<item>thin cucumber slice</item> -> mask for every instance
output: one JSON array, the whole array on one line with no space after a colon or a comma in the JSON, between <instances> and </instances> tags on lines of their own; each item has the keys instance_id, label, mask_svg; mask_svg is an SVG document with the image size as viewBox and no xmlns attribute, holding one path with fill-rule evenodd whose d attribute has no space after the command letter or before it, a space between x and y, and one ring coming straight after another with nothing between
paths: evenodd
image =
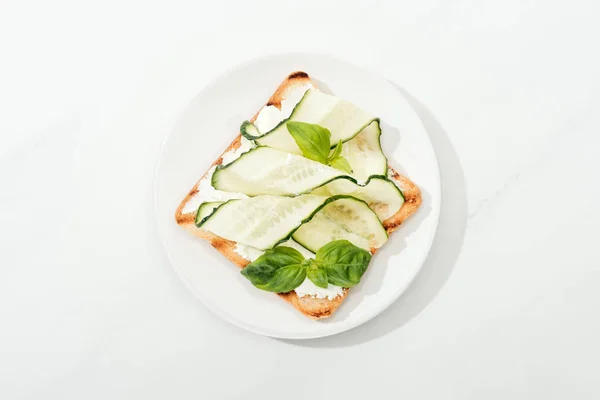
<instances>
[{"instance_id":1,"label":"thin cucumber slice","mask_svg":"<svg viewBox=\"0 0 600 400\"><path fill-rule=\"evenodd\" d=\"M365 182L371 175L386 175L388 164L387 159L383 153L380 142L381 131L379 119L371 123L352 139L343 144L341 155L347 159L351 166L353 171L353 177L360 181Z\"/></svg>"},{"instance_id":2,"label":"thin cucumber slice","mask_svg":"<svg viewBox=\"0 0 600 400\"><path fill-rule=\"evenodd\" d=\"M394 183L382 175L370 177L364 185L359 185L355 179L341 171L297 155L266 147L259 147L249 151L233 162L216 170L212 177L212 184L215 189L223 191L243 193L249 196L268 195L281 195L290 196L308 193L329 197L334 195L343 194L349 195L366 201L382 221L388 218L400 209L404 201L403 195Z\"/></svg>"},{"instance_id":3,"label":"thin cucumber slice","mask_svg":"<svg viewBox=\"0 0 600 400\"><path fill-rule=\"evenodd\" d=\"M352 179L348 177L342 177L335 179L311 192L313 194L324 196L329 196L342 194L354 197L364 201L375 213L380 221L384 221L396 213L401 208L404 203L405 199L401 191L396 184L385 176L375 175L370 177L364 185L359 185Z\"/></svg>"},{"instance_id":4,"label":"thin cucumber slice","mask_svg":"<svg viewBox=\"0 0 600 400\"><path fill-rule=\"evenodd\" d=\"M290 238L301 225L308 222L325 206L346 199L351 199L364 205L380 226L382 224L363 201L350 196L342 195L327 197L307 194L291 198L289 197L265 195L246 199L230 200L217 207L210 215L202 220L197 226L224 238L262 250L269 249Z\"/></svg>"},{"instance_id":5,"label":"thin cucumber slice","mask_svg":"<svg viewBox=\"0 0 600 400\"><path fill-rule=\"evenodd\" d=\"M337 177L344 176L344 172L298 155L267 147L258 147L244 154L236 160L228 165L219 167L212 176L212 186L218 190L243 193L249 196L264 195L295 195L307 192Z\"/></svg>"},{"instance_id":6,"label":"thin cucumber slice","mask_svg":"<svg viewBox=\"0 0 600 400\"><path fill-rule=\"evenodd\" d=\"M317 124L329 129L331 133L331 147L335 146L339 140L346 142L355 136L376 118L349 102L315 90L307 90L303 97L293 110L290 116L282 121L274 128L267 132L260 132L255 125L247 121L243 123L240 129L243 136L261 145L279 149L291 153L302 154L295 141L288 131L286 125L290 121L298 121Z\"/></svg>"},{"instance_id":7,"label":"thin cucumber slice","mask_svg":"<svg viewBox=\"0 0 600 400\"><path fill-rule=\"evenodd\" d=\"M206 218L198 226L226 239L263 250L271 248L284 239L290 236L305 219L309 217L328 200L325 196L305 195L292 198L280 196L263 195L247 199L228 201L218 207Z\"/></svg>"},{"instance_id":8,"label":"thin cucumber slice","mask_svg":"<svg viewBox=\"0 0 600 400\"><path fill-rule=\"evenodd\" d=\"M196 225L200 224L202 220L212 213L214 209L223 203L222 201L217 201L213 202L207 202L201 203L199 207L196 215L196 219L195 221Z\"/></svg>"},{"instance_id":9,"label":"thin cucumber slice","mask_svg":"<svg viewBox=\"0 0 600 400\"><path fill-rule=\"evenodd\" d=\"M302 225L293 235L293 239L307 249L316 253L320 247L332 241L345 239L357 246L372 252L383 245L388 239L387 232L376 215L365 202L352 197L348 197L328 204L321 209L310 221Z\"/></svg>"},{"instance_id":10,"label":"thin cucumber slice","mask_svg":"<svg viewBox=\"0 0 600 400\"><path fill-rule=\"evenodd\" d=\"M331 241L345 239L357 246L366 250L370 249L369 243L367 239L345 229L335 221L330 219L322 213L318 213L310 222L301 226L294 234L292 238L307 250L316 253L320 247L322 243L327 243Z\"/></svg>"}]
</instances>

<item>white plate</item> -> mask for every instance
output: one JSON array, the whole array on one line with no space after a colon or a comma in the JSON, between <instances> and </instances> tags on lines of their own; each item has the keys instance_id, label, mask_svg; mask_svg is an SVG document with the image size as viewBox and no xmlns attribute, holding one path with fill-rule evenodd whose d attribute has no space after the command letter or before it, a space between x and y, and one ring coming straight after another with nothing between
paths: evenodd
<instances>
[{"instance_id":1,"label":"white plate","mask_svg":"<svg viewBox=\"0 0 600 400\"><path fill-rule=\"evenodd\" d=\"M327 336L353 328L371 319L399 298L416 275L429 251L437 226L440 207L440 184L437 160L428 136L417 116L398 90L383 78L350 64L327 56L307 54L286 54L261 58L237 67L219 77L201 91L188 107L164 143L155 176L155 205L160 233L172 265L196 296L210 309L225 319L250 331L274 337L299 339ZM351 101L381 118L383 130L382 141L384 151L393 167L414 181L422 189L424 202L417 214L391 236L387 244L375 256L361 283L355 287L333 317L322 321L310 320L273 294L257 290L240 274L239 270L206 242L187 233L174 222L174 214L176 207L194 184L235 137L242 121L251 117L263 105L283 79L290 73L299 70L307 71L321 89Z\"/></svg>"}]
</instances>

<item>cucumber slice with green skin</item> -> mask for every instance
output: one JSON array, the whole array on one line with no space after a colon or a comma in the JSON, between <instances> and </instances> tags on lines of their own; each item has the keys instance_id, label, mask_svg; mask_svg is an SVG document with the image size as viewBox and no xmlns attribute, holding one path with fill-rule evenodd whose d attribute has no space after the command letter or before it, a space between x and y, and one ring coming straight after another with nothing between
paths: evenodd
<instances>
[{"instance_id":1,"label":"cucumber slice with green skin","mask_svg":"<svg viewBox=\"0 0 600 400\"><path fill-rule=\"evenodd\" d=\"M295 195L308 192L317 187L337 177L347 174L344 172L309 159L302 156L267 147L257 147L244 154L231 163L225 166L218 167L212 177L212 185L215 189L224 191L244 193L249 196L264 195Z\"/></svg>"},{"instance_id":2,"label":"cucumber slice with green skin","mask_svg":"<svg viewBox=\"0 0 600 400\"><path fill-rule=\"evenodd\" d=\"M233 162L216 170L212 177L212 184L215 189L225 191L243 193L251 197L261 195L279 195L290 196L309 193L328 197L340 194L350 195L360 199L366 201L382 221L388 218L400 209L404 201L403 195L396 185L386 177L382 175L370 177L364 185L359 185L355 179L344 172L327 166L303 157L267 147L259 147L249 151Z\"/></svg>"},{"instance_id":3,"label":"cucumber slice with green skin","mask_svg":"<svg viewBox=\"0 0 600 400\"><path fill-rule=\"evenodd\" d=\"M364 185L357 184L355 180L347 176L340 177L310 192L312 194L327 196L342 194L354 197L364 201L375 213L381 222L386 220L400 210L405 200L404 196L396 184L385 176L379 175L375 175L370 177Z\"/></svg>"},{"instance_id":4,"label":"cucumber slice with green skin","mask_svg":"<svg viewBox=\"0 0 600 400\"><path fill-rule=\"evenodd\" d=\"M199 207L196 215L195 224L198 225L200 224L202 220L212 213L214 209L223 203L222 201L216 201L214 202L209 202L201 203Z\"/></svg>"},{"instance_id":5,"label":"cucumber slice with green skin","mask_svg":"<svg viewBox=\"0 0 600 400\"><path fill-rule=\"evenodd\" d=\"M312 219L298 228L292 237L297 242L307 249L316 253L320 247L332 241L345 239L357 246L371 252L384 244L388 238L387 232L375 214L366 203L355 198L347 197L325 205Z\"/></svg>"},{"instance_id":6,"label":"cucumber slice with green skin","mask_svg":"<svg viewBox=\"0 0 600 400\"><path fill-rule=\"evenodd\" d=\"M351 199L364 205L368 211L365 215L371 215L382 228L381 223L376 216L363 201L346 195L327 197L307 194L291 198L289 197L265 195L246 199L230 200L215 208L213 212L202 220L197 226L224 238L230 240L262 250L270 249L290 238L298 228L312 219L323 207L341 200Z\"/></svg>"},{"instance_id":7,"label":"cucumber slice with green skin","mask_svg":"<svg viewBox=\"0 0 600 400\"><path fill-rule=\"evenodd\" d=\"M229 200L218 207L197 226L227 239L262 250L271 248L288 237L303 223L306 218L310 218L315 211L327 201L327 196L305 195L292 198L280 196L263 195L241 200Z\"/></svg>"},{"instance_id":8,"label":"cucumber slice with green skin","mask_svg":"<svg viewBox=\"0 0 600 400\"><path fill-rule=\"evenodd\" d=\"M372 122L357 135L353 138L343 144L341 155L347 159L351 166L353 171L352 175L359 181L365 181L372 175L387 175L388 162L381 147L380 138L382 133L379 120L376 120Z\"/></svg>"},{"instance_id":9,"label":"cucumber slice with green skin","mask_svg":"<svg viewBox=\"0 0 600 400\"><path fill-rule=\"evenodd\" d=\"M392 216L401 208L405 201L404 195L394 182L385 176L374 175L370 177L364 186L356 184L352 177L344 176L337 178L310 192L310 194L329 197L341 194L348 195L364 201L375 213L381 221L384 221ZM197 214L196 225L213 211L212 210L224 202L202 203Z\"/></svg>"},{"instance_id":10,"label":"cucumber slice with green skin","mask_svg":"<svg viewBox=\"0 0 600 400\"><path fill-rule=\"evenodd\" d=\"M321 125L331 132L330 146L334 147L339 141L345 142L353 138L376 118L347 101L315 90L307 90L303 97L293 110L290 116L282 121L274 128L267 132L260 132L255 125L247 121L243 123L240 129L242 135L248 139L253 140L260 145L276 148L293 154L302 154L293 137L289 133L285 124L290 121L298 121Z\"/></svg>"}]
</instances>

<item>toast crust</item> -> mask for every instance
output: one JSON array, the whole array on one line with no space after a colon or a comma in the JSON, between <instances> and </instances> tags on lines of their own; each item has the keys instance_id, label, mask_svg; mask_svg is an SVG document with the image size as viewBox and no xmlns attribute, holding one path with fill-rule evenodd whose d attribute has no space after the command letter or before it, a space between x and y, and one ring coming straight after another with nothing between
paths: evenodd
<instances>
[{"instance_id":1,"label":"toast crust","mask_svg":"<svg viewBox=\"0 0 600 400\"><path fill-rule=\"evenodd\" d=\"M208 169L182 201L175 212L176 223L192 234L207 241L228 259L242 269L251 262L235 252L236 242L225 239L205 230L200 229L195 226L195 213L182 213L186 205L198 192L199 182L207 175ZM413 182L389 166L389 177L395 181L401 189L405 198L405 202L397 213L383 221L383 225L389 235L400 227L403 222L416 212L422 202L421 191ZM296 309L309 318L318 319L329 317L335 312L348 294L349 289L345 288L343 294L333 299L323 298L316 298L308 295L300 297L293 291L286 293L277 293L278 296L292 304ZM265 105L281 108L281 101L286 98L288 92L299 86L315 86L306 72L298 71L290 74L279 86ZM213 162L210 167L222 164L222 157L227 152L239 148L241 144L241 137L239 133L218 159ZM254 122L260 110L252 118L250 122Z\"/></svg>"}]
</instances>

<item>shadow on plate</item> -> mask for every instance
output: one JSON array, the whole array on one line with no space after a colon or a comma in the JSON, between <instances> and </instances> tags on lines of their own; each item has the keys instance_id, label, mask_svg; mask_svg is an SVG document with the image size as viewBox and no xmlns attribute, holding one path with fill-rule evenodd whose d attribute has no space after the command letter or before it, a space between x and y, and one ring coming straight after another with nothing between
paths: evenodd
<instances>
[{"instance_id":1,"label":"shadow on plate","mask_svg":"<svg viewBox=\"0 0 600 400\"><path fill-rule=\"evenodd\" d=\"M302 341L277 339L292 344L305 347L326 348L348 347L370 341L386 335L401 327L425 309L436 297L450 276L460 253L465 233L467 210L465 179L458 157L445 131L427 108L402 88L392 83L404 96L420 118L430 138L438 159L442 189L440 218L438 228L430 251L420 271L412 283L398 301L372 320L351 330L329 337ZM409 220L404 227L416 226ZM343 304L338 312L345 313ZM424 206L428 195L424 192Z\"/></svg>"}]
</instances>

